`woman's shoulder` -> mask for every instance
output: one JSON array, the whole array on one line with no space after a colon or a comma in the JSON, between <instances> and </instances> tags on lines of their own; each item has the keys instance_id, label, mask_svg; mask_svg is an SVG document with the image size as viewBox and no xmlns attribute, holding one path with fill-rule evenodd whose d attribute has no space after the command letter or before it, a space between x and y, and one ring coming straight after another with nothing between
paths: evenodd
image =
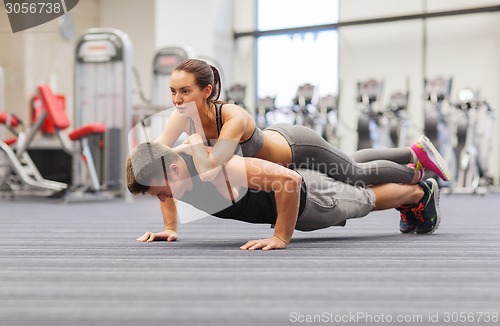
<instances>
[{"instance_id":1,"label":"woman's shoulder","mask_svg":"<svg viewBox=\"0 0 500 326\"><path fill-rule=\"evenodd\" d=\"M242 111L243 109L239 106L235 104L231 103L216 103L215 105L219 107L220 109L225 111L229 110L234 111Z\"/></svg>"},{"instance_id":2,"label":"woman's shoulder","mask_svg":"<svg viewBox=\"0 0 500 326\"><path fill-rule=\"evenodd\" d=\"M235 104L231 103L224 103L222 104L218 104L220 107L221 114L224 120L230 119L233 118L243 118L246 120L250 119L249 118L253 120L252 116L244 109L241 107Z\"/></svg>"}]
</instances>

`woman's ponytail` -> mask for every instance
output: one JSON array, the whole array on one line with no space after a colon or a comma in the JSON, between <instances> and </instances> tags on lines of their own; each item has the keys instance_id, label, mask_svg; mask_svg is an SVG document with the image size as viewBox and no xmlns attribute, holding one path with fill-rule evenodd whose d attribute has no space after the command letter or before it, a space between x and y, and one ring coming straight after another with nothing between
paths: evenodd
<instances>
[{"instance_id":1,"label":"woman's ponytail","mask_svg":"<svg viewBox=\"0 0 500 326\"><path fill-rule=\"evenodd\" d=\"M214 78L213 90L209 98L214 103L218 101L220 96L221 90L221 79L220 74L216 67L212 66L214 65L209 65L213 72Z\"/></svg>"}]
</instances>

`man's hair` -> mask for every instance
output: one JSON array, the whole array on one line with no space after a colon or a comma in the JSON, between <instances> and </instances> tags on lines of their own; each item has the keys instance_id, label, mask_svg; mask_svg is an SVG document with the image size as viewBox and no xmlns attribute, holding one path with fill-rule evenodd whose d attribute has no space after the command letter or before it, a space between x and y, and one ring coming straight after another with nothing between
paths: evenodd
<instances>
[{"instance_id":1,"label":"man's hair","mask_svg":"<svg viewBox=\"0 0 500 326\"><path fill-rule=\"evenodd\" d=\"M127 159L126 166L126 177L128 190L133 194L143 194L147 192L151 186L163 186L168 179L168 172L170 164L177 161L180 158L179 155L170 148L160 143L153 143L148 142L140 144L131 151ZM157 180L165 181L161 184L153 184Z\"/></svg>"}]
</instances>

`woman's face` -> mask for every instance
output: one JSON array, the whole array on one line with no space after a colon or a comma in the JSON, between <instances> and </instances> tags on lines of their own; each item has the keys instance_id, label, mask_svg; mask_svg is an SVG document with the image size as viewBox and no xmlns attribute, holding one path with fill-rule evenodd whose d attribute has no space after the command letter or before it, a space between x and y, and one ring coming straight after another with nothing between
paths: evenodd
<instances>
[{"instance_id":1,"label":"woman's face","mask_svg":"<svg viewBox=\"0 0 500 326\"><path fill-rule=\"evenodd\" d=\"M183 71L174 71L171 76L170 82L170 86L173 104L174 104L178 112L182 114L182 115L191 116L204 107L212 89L212 85L208 85L205 89L200 89L196 83L194 74Z\"/></svg>"}]
</instances>

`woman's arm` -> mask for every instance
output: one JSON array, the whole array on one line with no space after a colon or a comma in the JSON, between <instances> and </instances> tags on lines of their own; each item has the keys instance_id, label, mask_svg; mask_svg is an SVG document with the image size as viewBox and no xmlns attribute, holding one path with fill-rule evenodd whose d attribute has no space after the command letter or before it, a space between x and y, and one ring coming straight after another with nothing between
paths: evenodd
<instances>
[{"instance_id":1,"label":"woman's arm","mask_svg":"<svg viewBox=\"0 0 500 326\"><path fill-rule=\"evenodd\" d=\"M184 117L174 110L172 114L167 120L163 129L161 133L154 141L159 142L168 146L172 147L179 138L181 134L185 131L188 120L186 117Z\"/></svg>"},{"instance_id":2,"label":"woman's arm","mask_svg":"<svg viewBox=\"0 0 500 326\"><path fill-rule=\"evenodd\" d=\"M218 139L212 149L211 153L207 152L203 144L203 139L197 136L189 137L187 142L193 146L191 150L195 166L200 175L201 180L205 182L210 182L219 174L210 171L223 165L230 160L234 153L236 148L241 141L247 127L247 122L245 113L242 108L231 104L226 104L226 108L223 121L223 125Z\"/></svg>"}]
</instances>

